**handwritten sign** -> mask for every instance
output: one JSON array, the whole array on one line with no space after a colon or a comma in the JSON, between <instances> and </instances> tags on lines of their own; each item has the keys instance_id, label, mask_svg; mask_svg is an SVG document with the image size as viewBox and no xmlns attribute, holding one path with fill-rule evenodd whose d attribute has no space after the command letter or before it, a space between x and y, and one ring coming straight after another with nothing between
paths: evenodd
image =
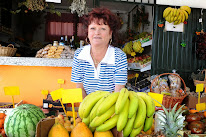
<instances>
[{"instance_id":1,"label":"handwritten sign","mask_svg":"<svg viewBox=\"0 0 206 137\"><path fill-rule=\"evenodd\" d=\"M155 103L155 106L158 106L161 107L162 101L163 101L163 95L162 94L158 94L158 93L152 93L152 92L148 92L148 95L151 96L153 99L156 99L154 100ZM156 102L155 100L157 100ZM161 103L161 104L158 104ZM158 102L157 102L158 101ZM159 103L158 103L159 102Z\"/></svg>"},{"instance_id":2,"label":"handwritten sign","mask_svg":"<svg viewBox=\"0 0 206 137\"><path fill-rule=\"evenodd\" d=\"M196 108L198 111L205 110L205 103L200 103L200 91L201 93L204 89L204 84L197 84L196 87L196 92L198 92L198 104L196 104Z\"/></svg>"},{"instance_id":3,"label":"handwritten sign","mask_svg":"<svg viewBox=\"0 0 206 137\"><path fill-rule=\"evenodd\" d=\"M58 84L64 84L64 80L63 79L59 79L57 80Z\"/></svg>"},{"instance_id":4,"label":"handwritten sign","mask_svg":"<svg viewBox=\"0 0 206 137\"><path fill-rule=\"evenodd\" d=\"M199 111L206 110L206 106L205 103L199 103L197 104L196 105L196 109Z\"/></svg>"},{"instance_id":5,"label":"handwritten sign","mask_svg":"<svg viewBox=\"0 0 206 137\"><path fill-rule=\"evenodd\" d=\"M11 86L7 87L4 87L4 91L5 95L12 95L10 96L16 95L20 95L20 91L18 86Z\"/></svg>"},{"instance_id":6,"label":"handwritten sign","mask_svg":"<svg viewBox=\"0 0 206 137\"><path fill-rule=\"evenodd\" d=\"M54 91L53 91L50 93L52 98L54 101L62 98L62 92L63 88L59 88L61 89L58 89Z\"/></svg>"},{"instance_id":7,"label":"handwritten sign","mask_svg":"<svg viewBox=\"0 0 206 137\"><path fill-rule=\"evenodd\" d=\"M202 92L204 88L204 84L197 84L196 87L196 92Z\"/></svg>"}]
</instances>

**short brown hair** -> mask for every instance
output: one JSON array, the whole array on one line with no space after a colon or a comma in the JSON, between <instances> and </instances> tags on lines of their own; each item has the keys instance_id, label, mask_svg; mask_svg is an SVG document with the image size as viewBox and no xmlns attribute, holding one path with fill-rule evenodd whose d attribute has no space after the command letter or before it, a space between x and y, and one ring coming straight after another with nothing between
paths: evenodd
<instances>
[{"instance_id":1,"label":"short brown hair","mask_svg":"<svg viewBox=\"0 0 206 137\"><path fill-rule=\"evenodd\" d=\"M120 19L113 13L108 9L103 7L99 7L101 8L94 8L89 14L84 16L83 18L83 22L85 29L85 33L88 34L88 26L90 25L92 21L97 21L99 22L102 18L104 23L104 24L109 26L111 31L112 31L112 41L111 45L116 46L118 46L118 31L121 27Z\"/></svg>"}]
</instances>

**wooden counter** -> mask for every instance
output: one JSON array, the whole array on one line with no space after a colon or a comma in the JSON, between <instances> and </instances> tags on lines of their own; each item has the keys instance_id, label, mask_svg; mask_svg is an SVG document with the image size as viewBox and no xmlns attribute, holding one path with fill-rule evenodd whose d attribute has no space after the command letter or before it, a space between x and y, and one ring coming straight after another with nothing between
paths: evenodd
<instances>
[{"instance_id":1,"label":"wooden counter","mask_svg":"<svg viewBox=\"0 0 206 137\"><path fill-rule=\"evenodd\" d=\"M12 102L12 98L9 96L5 96L4 93L3 87L10 86L19 86L20 90L20 95L18 96L14 96L14 98L15 102L19 102L20 100L24 100L24 103L28 103L33 104L38 106L42 105L43 98L45 98L45 96L41 94L42 89L43 90L47 90L50 92L55 90L59 88L60 87L58 83L57 84L57 79L64 79L66 83L62 85L62 88L68 89L69 88L75 88L76 84L71 82L71 75L72 59L63 59L43 58L21 57L0 57L0 102Z\"/></svg>"}]
</instances>

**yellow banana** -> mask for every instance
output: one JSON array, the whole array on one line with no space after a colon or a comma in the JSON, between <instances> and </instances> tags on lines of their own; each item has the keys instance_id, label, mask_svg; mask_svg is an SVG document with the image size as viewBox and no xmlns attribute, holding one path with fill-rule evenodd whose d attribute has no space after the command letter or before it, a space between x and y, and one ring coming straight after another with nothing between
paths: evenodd
<instances>
[{"instance_id":1,"label":"yellow banana","mask_svg":"<svg viewBox=\"0 0 206 137\"><path fill-rule=\"evenodd\" d=\"M131 117L133 118L128 118L128 121L124 129L123 128L123 133L124 137L130 136L129 135L131 132L133 128L134 123L136 116L136 111L135 114Z\"/></svg>"},{"instance_id":2,"label":"yellow banana","mask_svg":"<svg viewBox=\"0 0 206 137\"><path fill-rule=\"evenodd\" d=\"M182 12L185 16L185 20L189 19L188 18L188 14L185 10L181 10Z\"/></svg>"},{"instance_id":3,"label":"yellow banana","mask_svg":"<svg viewBox=\"0 0 206 137\"><path fill-rule=\"evenodd\" d=\"M176 16L177 12L177 9L175 7L174 9L173 12L174 10L174 15L172 16Z\"/></svg>"},{"instance_id":4,"label":"yellow banana","mask_svg":"<svg viewBox=\"0 0 206 137\"><path fill-rule=\"evenodd\" d=\"M169 14L171 17L174 16L174 9L172 7L170 14Z\"/></svg>"},{"instance_id":5,"label":"yellow banana","mask_svg":"<svg viewBox=\"0 0 206 137\"><path fill-rule=\"evenodd\" d=\"M82 120L84 115L83 112L84 114L84 110L85 106L89 103L87 102L90 102L90 99L94 98L95 95L100 93L101 92L103 91L95 91L97 92L92 92L92 93L86 96L80 104L78 111L80 117Z\"/></svg>"},{"instance_id":6,"label":"yellow banana","mask_svg":"<svg viewBox=\"0 0 206 137\"><path fill-rule=\"evenodd\" d=\"M92 121L90 124L90 127L96 127L101 125L102 124L108 119L115 113L115 105L114 105L110 108L104 113L100 116L96 116Z\"/></svg>"},{"instance_id":7,"label":"yellow banana","mask_svg":"<svg viewBox=\"0 0 206 137\"><path fill-rule=\"evenodd\" d=\"M122 88L120 91L120 92L115 105L115 114L119 114L123 109L126 101L128 98L129 93L127 89L126 88Z\"/></svg>"},{"instance_id":8,"label":"yellow banana","mask_svg":"<svg viewBox=\"0 0 206 137\"><path fill-rule=\"evenodd\" d=\"M106 97L104 101L100 104L98 110L97 108L97 112L96 115L99 116L106 112L109 108L115 104L119 95L119 92L116 92L112 93L108 96Z\"/></svg>"},{"instance_id":9,"label":"yellow banana","mask_svg":"<svg viewBox=\"0 0 206 137\"><path fill-rule=\"evenodd\" d=\"M147 111L147 117L150 117L154 114L155 110L155 104L153 99L151 98L153 97L151 97L145 93L143 92L137 92L137 95L141 97L142 97L142 98L146 104L147 109L146 107Z\"/></svg>"},{"instance_id":10,"label":"yellow banana","mask_svg":"<svg viewBox=\"0 0 206 137\"><path fill-rule=\"evenodd\" d=\"M189 15L191 12L191 8L188 6L182 6L179 8L188 12Z\"/></svg>"},{"instance_id":11,"label":"yellow banana","mask_svg":"<svg viewBox=\"0 0 206 137\"><path fill-rule=\"evenodd\" d=\"M180 13L180 9L177 9L176 17L177 16L178 17Z\"/></svg>"},{"instance_id":12,"label":"yellow banana","mask_svg":"<svg viewBox=\"0 0 206 137\"><path fill-rule=\"evenodd\" d=\"M177 19L177 17L175 16L173 21L175 22Z\"/></svg>"},{"instance_id":13,"label":"yellow banana","mask_svg":"<svg viewBox=\"0 0 206 137\"><path fill-rule=\"evenodd\" d=\"M171 23L171 19L170 21L171 16L170 15L166 17L165 20L169 22L170 23Z\"/></svg>"},{"instance_id":14,"label":"yellow banana","mask_svg":"<svg viewBox=\"0 0 206 137\"><path fill-rule=\"evenodd\" d=\"M138 108L136 116L134 123L134 128L138 128L142 126L143 124L144 126L144 122L146 117L146 105L144 101L141 97L139 97Z\"/></svg>"},{"instance_id":15,"label":"yellow banana","mask_svg":"<svg viewBox=\"0 0 206 137\"><path fill-rule=\"evenodd\" d=\"M105 122L101 125L96 128L96 131L101 132L107 131L115 127L117 123L119 115L114 115L114 116Z\"/></svg>"},{"instance_id":16,"label":"yellow banana","mask_svg":"<svg viewBox=\"0 0 206 137\"><path fill-rule=\"evenodd\" d=\"M130 102L129 107L128 118L132 118L133 116L136 112L138 108L138 100L139 102L137 94L133 91L129 91L129 96Z\"/></svg>"},{"instance_id":17,"label":"yellow banana","mask_svg":"<svg viewBox=\"0 0 206 137\"><path fill-rule=\"evenodd\" d=\"M166 18L169 14L170 13L172 8L170 7L169 7L165 9L163 13L163 18Z\"/></svg>"},{"instance_id":18,"label":"yellow banana","mask_svg":"<svg viewBox=\"0 0 206 137\"><path fill-rule=\"evenodd\" d=\"M181 11L180 10L180 14L182 14L182 18L181 22L184 22L185 20L185 16L183 12Z\"/></svg>"},{"instance_id":19,"label":"yellow banana","mask_svg":"<svg viewBox=\"0 0 206 137\"><path fill-rule=\"evenodd\" d=\"M144 132L148 131L152 126L153 122L153 116L149 117L146 117L146 118L144 125L144 129L143 127Z\"/></svg>"},{"instance_id":20,"label":"yellow banana","mask_svg":"<svg viewBox=\"0 0 206 137\"><path fill-rule=\"evenodd\" d=\"M87 118L83 118L82 120L83 124L84 122L88 127L90 123L90 117L88 116Z\"/></svg>"},{"instance_id":21,"label":"yellow banana","mask_svg":"<svg viewBox=\"0 0 206 137\"><path fill-rule=\"evenodd\" d=\"M133 127L131 134L130 132L130 137L136 137L141 131L144 125L139 126L141 127L134 129Z\"/></svg>"},{"instance_id":22,"label":"yellow banana","mask_svg":"<svg viewBox=\"0 0 206 137\"><path fill-rule=\"evenodd\" d=\"M98 92L96 90L97 94L94 94L89 97L85 103L83 110L83 118L84 118L88 117L93 107L101 98L107 94L108 94L110 93L106 91L102 91Z\"/></svg>"},{"instance_id":23,"label":"yellow banana","mask_svg":"<svg viewBox=\"0 0 206 137\"><path fill-rule=\"evenodd\" d=\"M110 95L111 94L107 94L99 100L92 109L89 116L90 116L90 123L96 116L97 110L102 102L104 101L106 97Z\"/></svg>"},{"instance_id":24,"label":"yellow banana","mask_svg":"<svg viewBox=\"0 0 206 137\"><path fill-rule=\"evenodd\" d=\"M171 16L171 17L170 21L173 22L174 20L174 16Z\"/></svg>"},{"instance_id":25,"label":"yellow banana","mask_svg":"<svg viewBox=\"0 0 206 137\"><path fill-rule=\"evenodd\" d=\"M128 117L129 104L129 100L128 97L124 106L124 111L121 111L119 115L119 117L117 123L117 131L119 131L124 130L122 129L126 126Z\"/></svg>"}]
</instances>

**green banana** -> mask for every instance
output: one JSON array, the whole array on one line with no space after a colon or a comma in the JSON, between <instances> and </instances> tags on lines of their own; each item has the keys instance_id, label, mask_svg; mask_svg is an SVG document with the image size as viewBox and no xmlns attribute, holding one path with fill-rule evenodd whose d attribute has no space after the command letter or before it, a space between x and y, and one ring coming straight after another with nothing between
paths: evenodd
<instances>
[{"instance_id":1,"label":"green banana","mask_svg":"<svg viewBox=\"0 0 206 137\"><path fill-rule=\"evenodd\" d=\"M130 132L130 137L136 137L141 131L143 127L143 125L139 126L141 127L134 129L133 127L131 134Z\"/></svg>"},{"instance_id":2,"label":"green banana","mask_svg":"<svg viewBox=\"0 0 206 137\"><path fill-rule=\"evenodd\" d=\"M113 106L100 116L96 116L92 121L90 124L91 127L96 127L101 125L102 124L108 119L115 113L115 105L113 105Z\"/></svg>"},{"instance_id":3,"label":"green banana","mask_svg":"<svg viewBox=\"0 0 206 137\"><path fill-rule=\"evenodd\" d=\"M124 129L123 128L123 133L124 137L130 136L129 135L131 132L133 128L134 123L136 116L136 111L135 114L131 117L133 118L128 118L128 121Z\"/></svg>"},{"instance_id":4,"label":"green banana","mask_svg":"<svg viewBox=\"0 0 206 137\"><path fill-rule=\"evenodd\" d=\"M96 112L97 116L99 116L106 112L111 106L115 104L117 99L119 95L119 92L116 92L112 93L108 96L107 96L103 102L102 102L97 110L97 114Z\"/></svg>"},{"instance_id":5,"label":"green banana","mask_svg":"<svg viewBox=\"0 0 206 137\"><path fill-rule=\"evenodd\" d=\"M132 118L133 116L136 112L138 108L138 98L137 94L133 91L129 91L129 96L130 102L129 107L128 118Z\"/></svg>"},{"instance_id":6,"label":"green banana","mask_svg":"<svg viewBox=\"0 0 206 137\"><path fill-rule=\"evenodd\" d=\"M90 117L88 116L87 118L83 118L82 120L83 124L84 122L88 127L90 123Z\"/></svg>"},{"instance_id":7,"label":"green banana","mask_svg":"<svg viewBox=\"0 0 206 137\"><path fill-rule=\"evenodd\" d=\"M151 98L153 97L151 97L145 93L143 92L137 92L137 95L141 97L142 97L142 98L146 104L147 108L146 107L147 111L147 117L150 117L154 114L155 110L155 104L153 99Z\"/></svg>"},{"instance_id":8,"label":"green banana","mask_svg":"<svg viewBox=\"0 0 206 137\"><path fill-rule=\"evenodd\" d=\"M105 91L100 91L99 93L95 94L92 95L94 96L90 96L85 103L83 110L83 118L84 118L88 117L93 107L97 102L98 101L104 96L107 94L109 94L109 92Z\"/></svg>"},{"instance_id":9,"label":"green banana","mask_svg":"<svg viewBox=\"0 0 206 137\"><path fill-rule=\"evenodd\" d=\"M99 100L92 109L90 113L90 122L96 117L97 109L98 109L100 104L104 101L106 97L110 95L111 94L107 94Z\"/></svg>"},{"instance_id":10,"label":"green banana","mask_svg":"<svg viewBox=\"0 0 206 137\"><path fill-rule=\"evenodd\" d=\"M146 116L146 105L144 101L141 97L139 97L138 108L136 116L134 123L134 128L138 128L143 125L144 125L144 123Z\"/></svg>"},{"instance_id":11,"label":"green banana","mask_svg":"<svg viewBox=\"0 0 206 137\"><path fill-rule=\"evenodd\" d=\"M149 117L146 117L146 118L144 125L144 129L143 127L144 132L148 131L152 126L153 122L153 116Z\"/></svg>"},{"instance_id":12,"label":"green banana","mask_svg":"<svg viewBox=\"0 0 206 137\"><path fill-rule=\"evenodd\" d=\"M97 127L91 127L90 125L88 126L91 131L91 132L95 132L96 128Z\"/></svg>"},{"instance_id":13,"label":"green banana","mask_svg":"<svg viewBox=\"0 0 206 137\"><path fill-rule=\"evenodd\" d=\"M129 100L128 97L124 106L124 111L121 111L119 115L119 117L117 123L117 131L119 131L124 130L122 129L126 126L128 117L129 104Z\"/></svg>"},{"instance_id":14,"label":"green banana","mask_svg":"<svg viewBox=\"0 0 206 137\"><path fill-rule=\"evenodd\" d=\"M117 123L119 115L114 115L114 116L105 122L101 125L96 128L96 131L101 132L107 131L115 127Z\"/></svg>"},{"instance_id":15,"label":"green banana","mask_svg":"<svg viewBox=\"0 0 206 137\"><path fill-rule=\"evenodd\" d=\"M83 119L83 113L85 105L86 103L87 105L87 103L92 97L101 92L103 91L95 91L97 92L92 92L92 93L86 96L80 104L78 111L80 118Z\"/></svg>"},{"instance_id":16,"label":"green banana","mask_svg":"<svg viewBox=\"0 0 206 137\"><path fill-rule=\"evenodd\" d=\"M126 88L122 88L120 91L120 92L115 105L115 114L119 114L123 109L126 101L128 98L129 93L127 89Z\"/></svg>"}]
</instances>

